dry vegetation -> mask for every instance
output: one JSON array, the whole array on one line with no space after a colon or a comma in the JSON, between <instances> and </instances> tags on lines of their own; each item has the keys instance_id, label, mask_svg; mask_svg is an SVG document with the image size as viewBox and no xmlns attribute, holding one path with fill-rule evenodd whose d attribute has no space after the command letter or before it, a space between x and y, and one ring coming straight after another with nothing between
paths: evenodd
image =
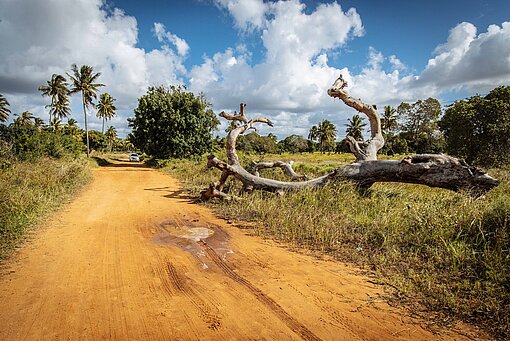
<instances>
[{"instance_id":1,"label":"dry vegetation","mask_svg":"<svg viewBox=\"0 0 510 341\"><path fill-rule=\"evenodd\" d=\"M51 212L68 199L91 178L90 167L86 161L79 159L75 160L42 158L34 162L16 162L0 172L0 259L6 257L9 252L20 240L28 228L34 223Z\"/></svg>"},{"instance_id":2,"label":"dry vegetation","mask_svg":"<svg viewBox=\"0 0 510 341\"><path fill-rule=\"evenodd\" d=\"M368 193L360 194L351 183L333 183L320 190L301 190L281 196L260 192L244 195L239 193L239 183L228 181L225 190L243 197L241 202L218 202L211 204L225 217L259 222L256 232L291 244L329 254L341 260L355 263L367 269L389 288L393 289L393 298L419 309L437 313L443 322L457 318L486 327L495 337L510 338L510 168L493 169L490 173L502 180L501 184L479 200L462 193L413 185L383 183L374 185ZM312 176L322 175L339 166L353 161L353 156L345 154L314 154L264 156L264 160L295 160L295 172ZM166 164L165 170L180 178L185 186L198 198L200 190L218 178L217 170L206 168L204 159L195 161L172 160ZM241 162L248 170L252 161L261 161L260 157L240 155ZM261 176L283 179L280 169L263 171Z\"/></svg>"}]
</instances>

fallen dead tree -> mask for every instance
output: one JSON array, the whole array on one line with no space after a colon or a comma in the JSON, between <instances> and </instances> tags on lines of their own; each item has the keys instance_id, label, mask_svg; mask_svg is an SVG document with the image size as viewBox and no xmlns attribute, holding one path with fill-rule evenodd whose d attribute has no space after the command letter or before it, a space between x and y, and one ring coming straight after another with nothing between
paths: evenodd
<instances>
[{"instance_id":1,"label":"fallen dead tree","mask_svg":"<svg viewBox=\"0 0 510 341\"><path fill-rule=\"evenodd\" d=\"M292 179L299 178L290 165L280 161L256 164L252 173L243 168L239 161L236 150L236 143L238 136L251 129L255 129L254 124L259 123L273 125L269 119L263 118L247 119L244 109L246 104L241 104L239 114L233 116L222 111L219 115L227 120L240 122L240 126L231 130L227 137L226 146L227 162L220 160L213 155L208 156L208 167L215 167L222 172L219 181L202 192L202 199L207 200L213 197L217 197L228 200L235 198L222 192L223 187L228 177L233 176L241 182L245 191L260 190L278 193L305 188L321 187L331 181L347 180L354 181L360 188L367 189L376 182L395 182L419 184L447 189L455 191L466 191L474 195L481 195L498 185L499 181L480 169L467 164L462 160L443 154L420 154L407 157L402 160L377 160L377 153L384 145L380 119L375 106L367 104L358 99L353 98L346 92L347 82L340 76L334 83L328 91L329 96L340 99L347 105L366 115L369 119L371 135L370 139L364 142L348 137L348 142L351 150L356 157L356 162L337 169L321 177L304 181L286 182L260 177L257 171L262 168L277 167L283 168Z\"/></svg>"}]
</instances>

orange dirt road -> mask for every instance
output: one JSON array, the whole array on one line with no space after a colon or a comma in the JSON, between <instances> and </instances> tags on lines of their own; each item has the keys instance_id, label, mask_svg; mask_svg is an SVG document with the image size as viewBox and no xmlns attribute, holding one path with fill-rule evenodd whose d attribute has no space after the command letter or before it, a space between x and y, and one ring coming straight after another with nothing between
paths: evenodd
<instances>
[{"instance_id":1,"label":"orange dirt road","mask_svg":"<svg viewBox=\"0 0 510 341\"><path fill-rule=\"evenodd\" d=\"M2 267L0 277L0 340L246 340L250 339L285 340L424 340L465 339L464 334L457 334L451 331L434 334L424 329L419 323L386 304L379 296L381 289L356 274L355 270L341 263L319 260L309 256L292 252L272 242L263 240L216 217L207 208L194 204L181 192L177 180L138 164L121 163L94 170L94 180L77 198L54 216Z\"/></svg>"}]
</instances>

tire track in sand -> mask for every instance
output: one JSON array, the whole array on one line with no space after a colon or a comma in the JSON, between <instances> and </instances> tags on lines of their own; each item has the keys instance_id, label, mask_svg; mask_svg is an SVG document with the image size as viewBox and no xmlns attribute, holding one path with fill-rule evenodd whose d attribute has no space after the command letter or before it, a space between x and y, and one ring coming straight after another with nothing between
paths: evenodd
<instances>
[{"instance_id":1,"label":"tire track in sand","mask_svg":"<svg viewBox=\"0 0 510 341\"><path fill-rule=\"evenodd\" d=\"M228 277L247 289L262 303L269 309L284 323L294 332L304 339L307 340L322 340L315 335L315 334L285 311L280 305L247 280L234 272L208 244L204 240L199 241L207 255L224 273Z\"/></svg>"},{"instance_id":2,"label":"tire track in sand","mask_svg":"<svg viewBox=\"0 0 510 341\"><path fill-rule=\"evenodd\" d=\"M220 329L221 325L221 317L213 312L211 306L198 296L191 287L189 287L181 277L173 264L167 261L166 268L168 278L175 289L186 297L198 310L201 318L207 325L209 329L216 331Z\"/></svg>"}]
</instances>

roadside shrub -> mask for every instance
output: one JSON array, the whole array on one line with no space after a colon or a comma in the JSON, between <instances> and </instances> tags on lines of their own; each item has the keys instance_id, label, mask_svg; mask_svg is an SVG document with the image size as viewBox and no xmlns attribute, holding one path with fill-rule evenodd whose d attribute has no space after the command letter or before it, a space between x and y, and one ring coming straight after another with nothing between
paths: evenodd
<instances>
[{"instance_id":1,"label":"roadside shrub","mask_svg":"<svg viewBox=\"0 0 510 341\"><path fill-rule=\"evenodd\" d=\"M50 131L30 126L22 126L11 125L9 126L0 126L0 139L4 146L9 146L12 154L17 160L24 161L33 161L43 157L52 157L56 158L71 157L76 157L83 151L83 145L70 135L60 131Z\"/></svg>"}]
</instances>

